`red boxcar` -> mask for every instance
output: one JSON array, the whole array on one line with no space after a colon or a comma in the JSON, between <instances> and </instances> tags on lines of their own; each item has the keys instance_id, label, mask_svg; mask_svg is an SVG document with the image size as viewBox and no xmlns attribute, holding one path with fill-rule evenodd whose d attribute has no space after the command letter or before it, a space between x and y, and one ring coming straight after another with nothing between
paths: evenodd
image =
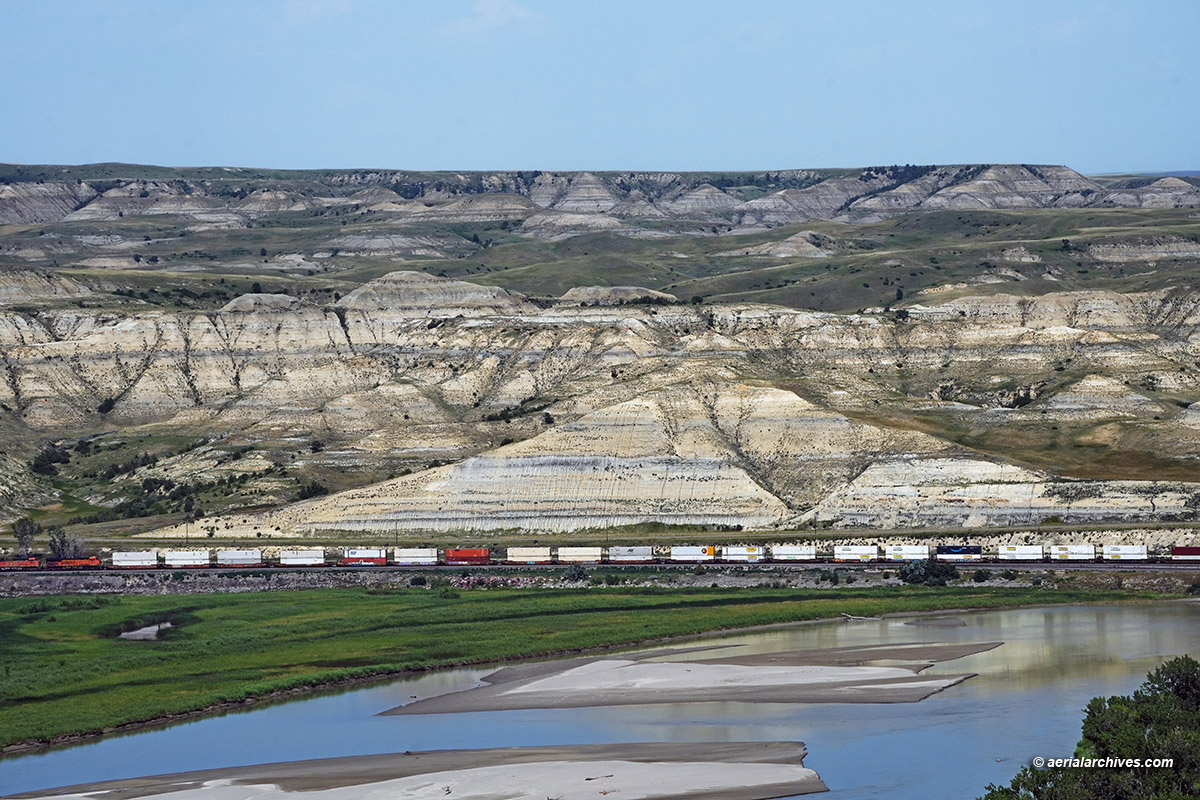
<instances>
[{"instance_id":1,"label":"red boxcar","mask_svg":"<svg viewBox=\"0 0 1200 800\"><path fill-rule=\"evenodd\" d=\"M66 570L75 569L98 569L102 567L100 559L96 556L89 556L84 558L71 558L52 560L48 559L46 562L46 569L62 569Z\"/></svg>"},{"instance_id":2,"label":"red boxcar","mask_svg":"<svg viewBox=\"0 0 1200 800\"><path fill-rule=\"evenodd\" d=\"M10 570L35 569L40 566L39 560L35 558L25 558L27 559L0 560L0 570Z\"/></svg>"},{"instance_id":3,"label":"red boxcar","mask_svg":"<svg viewBox=\"0 0 1200 800\"><path fill-rule=\"evenodd\" d=\"M445 551L445 563L449 565L485 565L489 563L489 552L488 548L447 548Z\"/></svg>"}]
</instances>

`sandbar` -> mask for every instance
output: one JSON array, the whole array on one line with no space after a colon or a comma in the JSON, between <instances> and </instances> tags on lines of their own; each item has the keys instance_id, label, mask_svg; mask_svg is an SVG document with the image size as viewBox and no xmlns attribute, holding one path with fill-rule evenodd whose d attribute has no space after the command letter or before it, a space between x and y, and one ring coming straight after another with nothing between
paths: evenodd
<instances>
[{"instance_id":1,"label":"sandbar","mask_svg":"<svg viewBox=\"0 0 1200 800\"><path fill-rule=\"evenodd\" d=\"M672 703L723 702L821 703L830 702L879 703L915 702L974 676L970 673L955 675L921 675L935 661L954 659L995 648L1000 642L993 643L892 645L738 654L738 647L717 646L684 650L688 660L678 660L681 651L661 650L505 667L483 678L485 686L428 698L389 709L384 715L432 714L536 708L561 708ZM881 666L880 661L901 662Z\"/></svg>"},{"instance_id":2,"label":"sandbar","mask_svg":"<svg viewBox=\"0 0 1200 800\"><path fill-rule=\"evenodd\" d=\"M752 742L744 743L650 743L436 751L314 760L201 771L80 785L43 792L11 796L15 798L88 798L92 800L123 800L135 798L164 798L168 800L335 800L542 800L559 797L575 800L686 800L764 800L828 790L815 771L803 766L806 749L800 742Z\"/></svg>"}]
</instances>

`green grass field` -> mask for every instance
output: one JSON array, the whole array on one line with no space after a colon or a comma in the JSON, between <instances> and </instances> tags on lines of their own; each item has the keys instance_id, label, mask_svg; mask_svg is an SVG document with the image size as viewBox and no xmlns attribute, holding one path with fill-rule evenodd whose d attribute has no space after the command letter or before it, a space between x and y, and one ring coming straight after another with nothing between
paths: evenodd
<instances>
[{"instance_id":1,"label":"green grass field","mask_svg":"<svg viewBox=\"0 0 1200 800\"><path fill-rule=\"evenodd\" d=\"M286 690L409 671L619 646L716 630L834 617L841 614L874 615L891 612L1148 599L1138 594L964 587L936 588L830 589L611 589L600 590L328 590L150 597L80 596L0 600L0 746L102 732L117 726L157 719ZM118 633L162 621L175 624L159 642L117 639Z\"/></svg>"}]
</instances>

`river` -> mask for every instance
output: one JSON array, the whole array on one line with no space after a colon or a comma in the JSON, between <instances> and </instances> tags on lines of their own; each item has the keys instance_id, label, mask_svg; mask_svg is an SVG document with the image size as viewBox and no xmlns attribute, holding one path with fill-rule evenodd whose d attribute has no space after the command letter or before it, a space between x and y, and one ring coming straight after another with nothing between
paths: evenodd
<instances>
[{"instance_id":1,"label":"river","mask_svg":"<svg viewBox=\"0 0 1200 800\"><path fill-rule=\"evenodd\" d=\"M1083 708L1092 696L1130 693L1164 658L1185 653L1200 655L1200 603L1175 602L1143 605L1053 607L963 614L961 627L910 626L905 619L839 621L711 639L713 643L742 644L759 651L896 643L1004 641L1000 648L934 666L930 672L979 675L918 703L813 705L710 703L488 712L423 716L375 716L380 712L417 698L473 686L492 669L455 670L257 708L0 760L0 795L91 781L268 762L417 750L650 741L802 740L808 744L807 766L818 771L837 800L976 798L989 782L1005 782L1034 756L1066 757L1075 749Z\"/></svg>"}]
</instances>

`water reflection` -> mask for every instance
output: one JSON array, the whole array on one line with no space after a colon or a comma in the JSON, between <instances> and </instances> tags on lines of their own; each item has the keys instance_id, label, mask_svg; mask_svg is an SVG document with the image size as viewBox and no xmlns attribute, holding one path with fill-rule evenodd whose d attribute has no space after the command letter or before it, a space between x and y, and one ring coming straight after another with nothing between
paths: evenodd
<instances>
[{"instance_id":1,"label":"water reflection","mask_svg":"<svg viewBox=\"0 0 1200 800\"><path fill-rule=\"evenodd\" d=\"M999 648L930 667L932 673L976 672L979 676L916 704L832 704L816 705L701 703L649 706L530 710L422 716L374 716L382 711L417 698L469 688L490 670L457 670L260 708L61 749L0 760L0 795L69 783L265 762L414 750L649 741L803 740L809 747L808 765L819 771L836 798L881 798L976 797L988 782L1004 782L1032 756L1069 756L1078 737L1081 709L1092 696L1129 693L1166 656L1200 652L1200 605L1188 602L1137 606L1084 606L961 614L962 627L922 627L896 619L835 622L703 640L703 644L735 645L741 653L886 644L1005 641Z\"/></svg>"}]
</instances>

